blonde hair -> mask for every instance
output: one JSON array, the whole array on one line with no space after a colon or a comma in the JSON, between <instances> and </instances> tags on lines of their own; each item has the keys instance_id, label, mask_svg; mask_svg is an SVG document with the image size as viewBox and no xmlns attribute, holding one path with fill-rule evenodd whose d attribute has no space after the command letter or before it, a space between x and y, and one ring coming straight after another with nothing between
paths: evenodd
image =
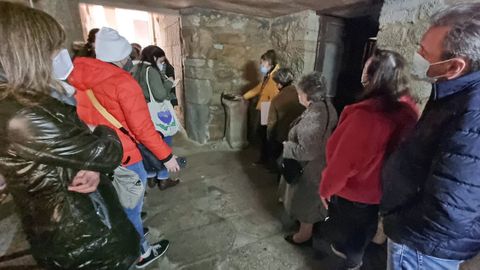
<instances>
[{"instance_id":1,"label":"blonde hair","mask_svg":"<svg viewBox=\"0 0 480 270\"><path fill-rule=\"evenodd\" d=\"M50 95L53 87L61 92L63 90L52 76L52 57L55 52L60 49L66 38L64 30L61 26L53 17L42 11L30 8L21 4L0 1L0 39L3 43L0 47L0 71L6 78L6 82L0 82L0 100L4 99L9 96L12 96L22 103L31 104L37 103L39 99Z\"/></svg>"}]
</instances>

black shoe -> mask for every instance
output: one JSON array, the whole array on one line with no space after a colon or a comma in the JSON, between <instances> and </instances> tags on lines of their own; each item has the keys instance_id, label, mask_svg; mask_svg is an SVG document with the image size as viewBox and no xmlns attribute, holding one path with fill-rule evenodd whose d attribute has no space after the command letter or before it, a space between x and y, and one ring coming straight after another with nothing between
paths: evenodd
<instances>
[{"instance_id":1,"label":"black shoe","mask_svg":"<svg viewBox=\"0 0 480 270\"><path fill-rule=\"evenodd\" d=\"M147 212L142 211L141 213L141 217L142 221L146 221L144 220L146 219L148 215L147 216Z\"/></svg>"},{"instance_id":2,"label":"black shoe","mask_svg":"<svg viewBox=\"0 0 480 270\"><path fill-rule=\"evenodd\" d=\"M146 236L149 235L149 228L147 227L143 227L144 235L144 237L148 237Z\"/></svg>"},{"instance_id":3,"label":"black shoe","mask_svg":"<svg viewBox=\"0 0 480 270\"><path fill-rule=\"evenodd\" d=\"M293 245L300 246L312 246L312 238L310 238L310 239L300 243L295 242L293 236L295 235L291 234L284 237L284 239L288 242Z\"/></svg>"},{"instance_id":4,"label":"black shoe","mask_svg":"<svg viewBox=\"0 0 480 270\"><path fill-rule=\"evenodd\" d=\"M156 177L152 177L147 179L147 183L148 187L153 188L157 185L158 181Z\"/></svg>"},{"instance_id":5,"label":"black shoe","mask_svg":"<svg viewBox=\"0 0 480 270\"><path fill-rule=\"evenodd\" d=\"M347 259L347 255L336 246L333 244L331 244L330 247L333 253L337 256L341 258L346 260Z\"/></svg>"},{"instance_id":6,"label":"black shoe","mask_svg":"<svg viewBox=\"0 0 480 270\"><path fill-rule=\"evenodd\" d=\"M169 241L167 240L162 240L157 243L151 246L148 251L141 255L141 259L140 260L136 265L136 269L141 269L146 267L165 254L165 253L168 249L169 245Z\"/></svg>"},{"instance_id":7,"label":"black shoe","mask_svg":"<svg viewBox=\"0 0 480 270\"><path fill-rule=\"evenodd\" d=\"M333 253L337 256L347 261L346 264L345 269L348 270L360 270L363 264L363 262L361 261L357 263L355 263L351 261L349 261L347 255L338 247L334 244L330 244L332 245L330 246Z\"/></svg>"},{"instance_id":8,"label":"black shoe","mask_svg":"<svg viewBox=\"0 0 480 270\"><path fill-rule=\"evenodd\" d=\"M169 178L169 179L164 180L160 180L158 184L159 189L163 191L164 190L169 189L167 188L173 187L179 184L180 183L180 179L177 179L173 180Z\"/></svg>"}]
</instances>

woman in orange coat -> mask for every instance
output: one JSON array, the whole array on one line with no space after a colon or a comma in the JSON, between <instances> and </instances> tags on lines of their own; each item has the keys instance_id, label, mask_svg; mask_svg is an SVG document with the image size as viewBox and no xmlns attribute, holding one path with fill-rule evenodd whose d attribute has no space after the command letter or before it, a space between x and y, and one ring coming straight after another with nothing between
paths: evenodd
<instances>
[{"instance_id":1,"label":"woman in orange coat","mask_svg":"<svg viewBox=\"0 0 480 270\"><path fill-rule=\"evenodd\" d=\"M249 100L259 96L259 98L256 106L256 110L259 111L258 117L260 118L261 116L260 112L262 103L266 102L270 102L279 92L276 82L274 82L273 78L273 74L279 69L279 65L277 63L277 59L276 54L274 50L269 50L261 56L260 63L259 71L264 76L262 82L244 94L243 97L245 100ZM262 126L260 119L258 119L258 127L257 131L262 141L260 160L259 159L258 163L266 163L268 155L267 140L267 128L266 124Z\"/></svg>"},{"instance_id":2,"label":"woman in orange coat","mask_svg":"<svg viewBox=\"0 0 480 270\"><path fill-rule=\"evenodd\" d=\"M158 160L163 162L168 171L175 172L180 169L171 149L156 131L152 122L145 98L140 86L132 76L125 70L130 70L131 59L129 58L132 48L129 42L115 30L105 27L98 32L95 43L96 59L77 57L74 62L74 68L68 79L70 84L76 88L77 112L82 121L91 126L105 125L115 130L121 141L123 148L123 157L122 162L124 167L137 173L145 187L147 180L147 174L142 162L142 157L136 143L132 139L110 123L94 106L87 95L87 90L92 90L101 105L123 125L133 138L142 144L154 154ZM125 208L128 217L135 227L141 239L141 256L136 268L143 268L157 259L165 253L169 245L169 241L163 240L151 246L146 239L141 216L141 212L143 205L143 197L133 209Z\"/></svg>"}]
</instances>

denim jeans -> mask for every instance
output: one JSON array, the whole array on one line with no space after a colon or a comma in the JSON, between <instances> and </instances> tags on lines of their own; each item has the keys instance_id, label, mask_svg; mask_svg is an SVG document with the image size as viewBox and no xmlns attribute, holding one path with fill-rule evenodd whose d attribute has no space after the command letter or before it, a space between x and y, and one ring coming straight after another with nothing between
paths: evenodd
<instances>
[{"instance_id":1,"label":"denim jeans","mask_svg":"<svg viewBox=\"0 0 480 270\"><path fill-rule=\"evenodd\" d=\"M158 171L154 171L148 172L148 178L152 178L156 176L157 180L161 181L169 179L170 175L167 169L165 168L162 170ZM166 145L172 146L173 138L174 137L170 136L168 137L164 137L163 140L168 144Z\"/></svg>"},{"instance_id":2,"label":"denim jeans","mask_svg":"<svg viewBox=\"0 0 480 270\"><path fill-rule=\"evenodd\" d=\"M128 218L134 226L140 236L141 252L143 253L148 249L150 245L146 240L144 236L143 226L143 222L141 218L141 213L143 206L143 194L137 205L132 209L124 208ZM138 162L133 164L126 167L128 169L138 174L141 180L144 187L146 186L147 174L144 167L142 162Z\"/></svg>"},{"instance_id":3,"label":"denim jeans","mask_svg":"<svg viewBox=\"0 0 480 270\"><path fill-rule=\"evenodd\" d=\"M443 259L425 255L418 251L410 248L405 245L398 244L389 239L388 242L388 249L387 270L428 270L432 269L437 270L458 270L462 261L454 260Z\"/></svg>"}]
</instances>

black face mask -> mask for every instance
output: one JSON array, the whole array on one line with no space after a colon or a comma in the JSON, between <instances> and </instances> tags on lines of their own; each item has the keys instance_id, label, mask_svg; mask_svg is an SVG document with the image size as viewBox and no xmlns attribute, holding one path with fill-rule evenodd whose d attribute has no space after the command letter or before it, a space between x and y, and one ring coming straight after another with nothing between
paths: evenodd
<instances>
[{"instance_id":1,"label":"black face mask","mask_svg":"<svg viewBox=\"0 0 480 270\"><path fill-rule=\"evenodd\" d=\"M129 58L127 61L127 62L123 67L124 70L128 72L131 71L132 67L133 69L133 61Z\"/></svg>"}]
</instances>

